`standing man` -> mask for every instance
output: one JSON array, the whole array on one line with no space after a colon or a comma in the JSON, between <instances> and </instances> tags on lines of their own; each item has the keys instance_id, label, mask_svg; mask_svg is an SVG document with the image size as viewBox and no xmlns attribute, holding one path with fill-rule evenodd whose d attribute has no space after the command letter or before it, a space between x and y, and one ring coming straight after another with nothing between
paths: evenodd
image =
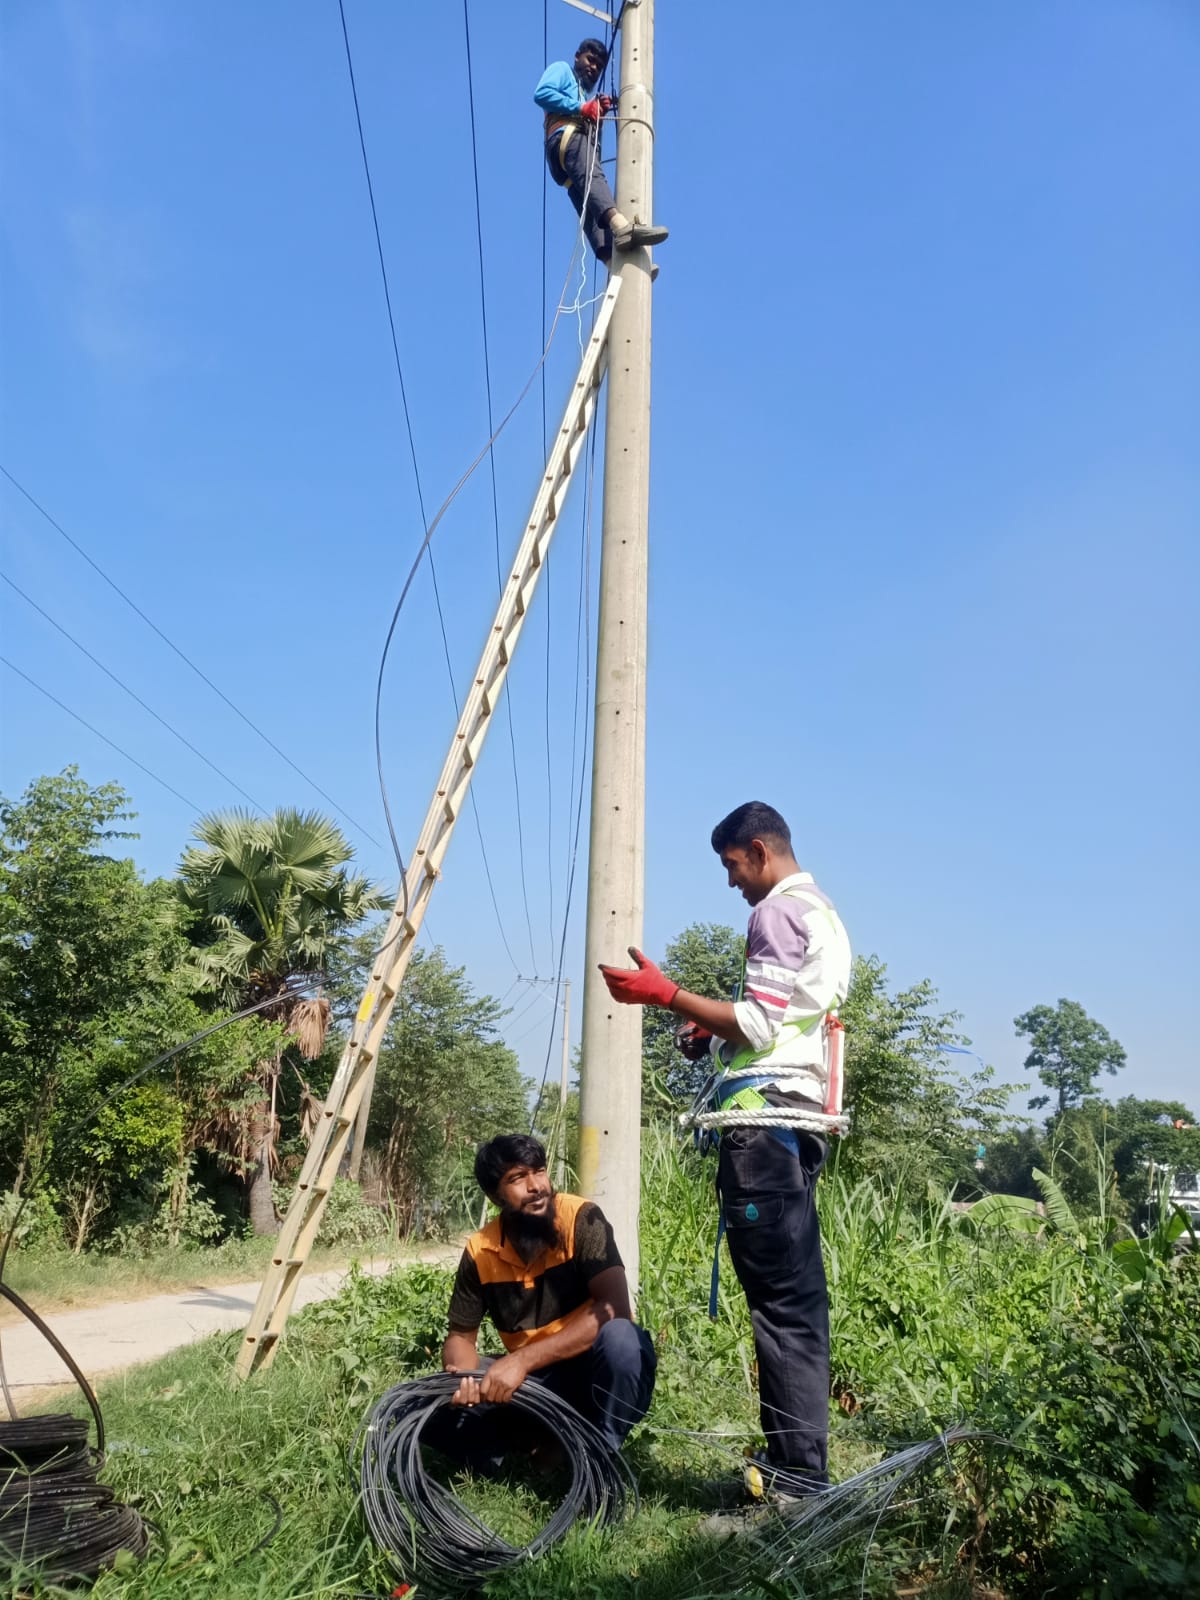
<instances>
[{"instance_id":1,"label":"standing man","mask_svg":"<svg viewBox=\"0 0 1200 1600\"><path fill-rule=\"evenodd\" d=\"M852 966L849 940L832 903L794 859L789 827L777 810L760 802L748 802L717 823L711 841L732 886L751 904L741 996L734 1002L712 1000L681 989L635 949L636 971L600 967L615 1001L666 1007L688 1024L678 1032L680 1048L693 1061L714 1054L719 1072L714 1103L749 1109L784 1108L821 1116L826 1096L825 1020L845 1000ZM750 1308L758 1361L761 1419L768 1448L751 1459L745 1479L752 1492L791 1498L818 1491L828 1484L829 1319L827 1290L815 1202L815 1181L827 1154L826 1141L811 1132L784 1128L732 1128L721 1135L717 1184L732 1260Z\"/></svg>"},{"instance_id":2,"label":"standing man","mask_svg":"<svg viewBox=\"0 0 1200 1600\"><path fill-rule=\"evenodd\" d=\"M649 1408L657 1360L649 1334L633 1323L627 1280L610 1224L594 1201L554 1191L548 1175L545 1149L532 1135L506 1135L479 1146L474 1172L481 1189L499 1208L499 1216L469 1238L459 1265L449 1309L449 1333L443 1348L444 1371L473 1373L481 1364L477 1352L478 1330L486 1311L507 1351L478 1377L464 1376L451 1404L470 1408L482 1402L505 1404L528 1378L546 1384L598 1429L614 1452ZM481 1449L458 1449L455 1454L487 1456L496 1445L484 1442ZM481 1441L488 1440L488 1429L477 1429Z\"/></svg>"},{"instance_id":3,"label":"standing man","mask_svg":"<svg viewBox=\"0 0 1200 1600\"><path fill-rule=\"evenodd\" d=\"M617 207L601 163L600 119L616 105L609 95L590 96L608 61L608 49L597 39L585 39L577 50L573 67L563 60L549 65L535 88L534 101L544 111L545 155L551 176L558 185L566 187L575 210L583 218L584 231L599 261L609 264L614 249L623 252L663 242L668 236L668 229L630 220Z\"/></svg>"}]
</instances>

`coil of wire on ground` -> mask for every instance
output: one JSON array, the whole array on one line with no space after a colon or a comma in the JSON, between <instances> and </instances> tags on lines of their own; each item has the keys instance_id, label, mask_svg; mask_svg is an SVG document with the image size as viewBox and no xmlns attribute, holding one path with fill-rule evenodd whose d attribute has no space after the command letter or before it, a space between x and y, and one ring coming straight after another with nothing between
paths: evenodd
<instances>
[{"instance_id":1,"label":"coil of wire on ground","mask_svg":"<svg viewBox=\"0 0 1200 1600\"><path fill-rule=\"evenodd\" d=\"M149 1544L146 1525L133 1509L116 1501L112 1490L99 1483L97 1475L104 1462L104 1424L97 1397L73 1358L36 1312L1 1279L0 1294L22 1312L64 1360L91 1409L98 1437L95 1449L88 1445L89 1422L66 1414L51 1414L0 1422L0 1568L14 1578L34 1577L44 1582L94 1578L124 1550L141 1557Z\"/></svg>"},{"instance_id":2,"label":"coil of wire on ground","mask_svg":"<svg viewBox=\"0 0 1200 1600\"><path fill-rule=\"evenodd\" d=\"M135 1510L116 1501L112 1490L96 1480L104 1456L88 1446L88 1422L65 1414L53 1414L0 1423L0 1561L15 1579L28 1576L47 1582L94 1578L123 1551L143 1555L148 1543L147 1529Z\"/></svg>"},{"instance_id":3,"label":"coil of wire on ground","mask_svg":"<svg viewBox=\"0 0 1200 1600\"><path fill-rule=\"evenodd\" d=\"M577 1520L616 1523L637 1495L636 1482L624 1460L610 1449L600 1432L554 1392L534 1379L524 1382L505 1405L490 1408L495 1416L520 1422L517 1412L535 1418L560 1445L572 1478L562 1502L528 1545L516 1546L503 1539L425 1470L419 1437L428 1419L448 1405L462 1375L441 1373L395 1386L380 1398L363 1425L360 1476L362 1502L373 1540L390 1558L398 1578L454 1589L473 1584L504 1568L539 1555L563 1537Z\"/></svg>"}]
</instances>

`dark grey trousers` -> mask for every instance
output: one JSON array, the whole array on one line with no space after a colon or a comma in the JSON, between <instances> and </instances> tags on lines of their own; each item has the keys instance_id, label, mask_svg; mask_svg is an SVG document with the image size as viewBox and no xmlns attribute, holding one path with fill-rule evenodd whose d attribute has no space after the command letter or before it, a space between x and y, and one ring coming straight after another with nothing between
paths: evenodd
<instances>
[{"instance_id":1,"label":"dark grey trousers","mask_svg":"<svg viewBox=\"0 0 1200 1600\"><path fill-rule=\"evenodd\" d=\"M795 1471L817 1488L827 1481L828 1404L830 1387L828 1298L815 1200L815 1183L828 1149L822 1139L797 1131L798 1156L767 1129L729 1129L721 1135L717 1184L722 1204L731 1259L749 1305L757 1355L762 1425L771 1464Z\"/></svg>"},{"instance_id":2,"label":"dark grey trousers","mask_svg":"<svg viewBox=\"0 0 1200 1600\"><path fill-rule=\"evenodd\" d=\"M599 1430L612 1450L617 1451L630 1430L646 1415L652 1399L657 1365L652 1339L645 1329L618 1317L602 1327L592 1348L575 1357L540 1369L526 1380L550 1388ZM421 1439L462 1464L481 1471L498 1469L507 1453L529 1449L542 1432L540 1423L526 1414L486 1402L471 1408L446 1407L436 1413L422 1430Z\"/></svg>"},{"instance_id":3,"label":"dark grey trousers","mask_svg":"<svg viewBox=\"0 0 1200 1600\"><path fill-rule=\"evenodd\" d=\"M564 129L555 130L546 140L545 152L548 168L555 182L566 187L575 211L582 217L585 233L598 259L607 263L612 255L612 236L603 219L615 208L615 200L601 164L599 131L575 129L563 150L562 139Z\"/></svg>"}]
</instances>

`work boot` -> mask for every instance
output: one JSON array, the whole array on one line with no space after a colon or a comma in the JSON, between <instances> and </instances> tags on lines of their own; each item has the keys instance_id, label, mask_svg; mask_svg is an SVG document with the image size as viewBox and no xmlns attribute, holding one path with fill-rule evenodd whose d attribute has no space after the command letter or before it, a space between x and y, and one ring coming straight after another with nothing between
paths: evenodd
<instances>
[{"instance_id":1,"label":"work boot","mask_svg":"<svg viewBox=\"0 0 1200 1600\"><path fill-rule=\"evenodd\" d=\"M697 1530L703 1536L722 1538L745 1533L781 1514L798 1507L830 1487L827 1480L801 1471L793 1471L770 1464L765 1451L748 1452L741 1480L726 1480L719 1488L720 1500L727 1506L734 1501L734 1507L703 1519Z\"/></svg>"},{"instance_id":2,"label":"work boot","mask_svg":"<svg viewBox=\"0 0 1200 1600\"><path fill-rule=\"evenodd\" d=\"M666 227L633 222L623 231L613 230L613 243L616 250L624 253L637 248L655 246L665 241L669 235Z\"/></svg>"},{"instance_id":3,"label":"work boot","mask_svg":"<svg viewBox=\"0 0 1200 1600\"><path fill-rule=\"evenodd\" d=\"M823 1491L829 1487L828 1479L797 1468L788 1468L772 1463L764 1449L747 1453L743 1479L746 1492L755 1499L767 1500L777 1504L786 1503Z\"/></svg>"}]
</instances>

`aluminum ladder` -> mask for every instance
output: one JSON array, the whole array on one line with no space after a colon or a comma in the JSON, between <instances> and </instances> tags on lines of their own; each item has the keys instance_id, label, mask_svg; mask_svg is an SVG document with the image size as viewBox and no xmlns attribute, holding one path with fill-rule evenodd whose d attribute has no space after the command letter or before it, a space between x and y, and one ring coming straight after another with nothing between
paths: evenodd
<instances>
[{"instance_id":1,"label":"aluminum ladder","mask_svg":"<svg viewBox=\"0 0 1200 1600\"><path fill-rule=\"evenodd\" d=\"M476 765L574 473L584 449L607 366L607 334L621 279L613 274L603 299L528 521L415 848L409 862L351 1032L329 1090L235 1363L239 1378L270 1364L282 1336L299 1282L315 1242L326 1201L340 1167L360 1106L369 1098L376 1062L406 968Z\"/></svg>"}]
</instances>

